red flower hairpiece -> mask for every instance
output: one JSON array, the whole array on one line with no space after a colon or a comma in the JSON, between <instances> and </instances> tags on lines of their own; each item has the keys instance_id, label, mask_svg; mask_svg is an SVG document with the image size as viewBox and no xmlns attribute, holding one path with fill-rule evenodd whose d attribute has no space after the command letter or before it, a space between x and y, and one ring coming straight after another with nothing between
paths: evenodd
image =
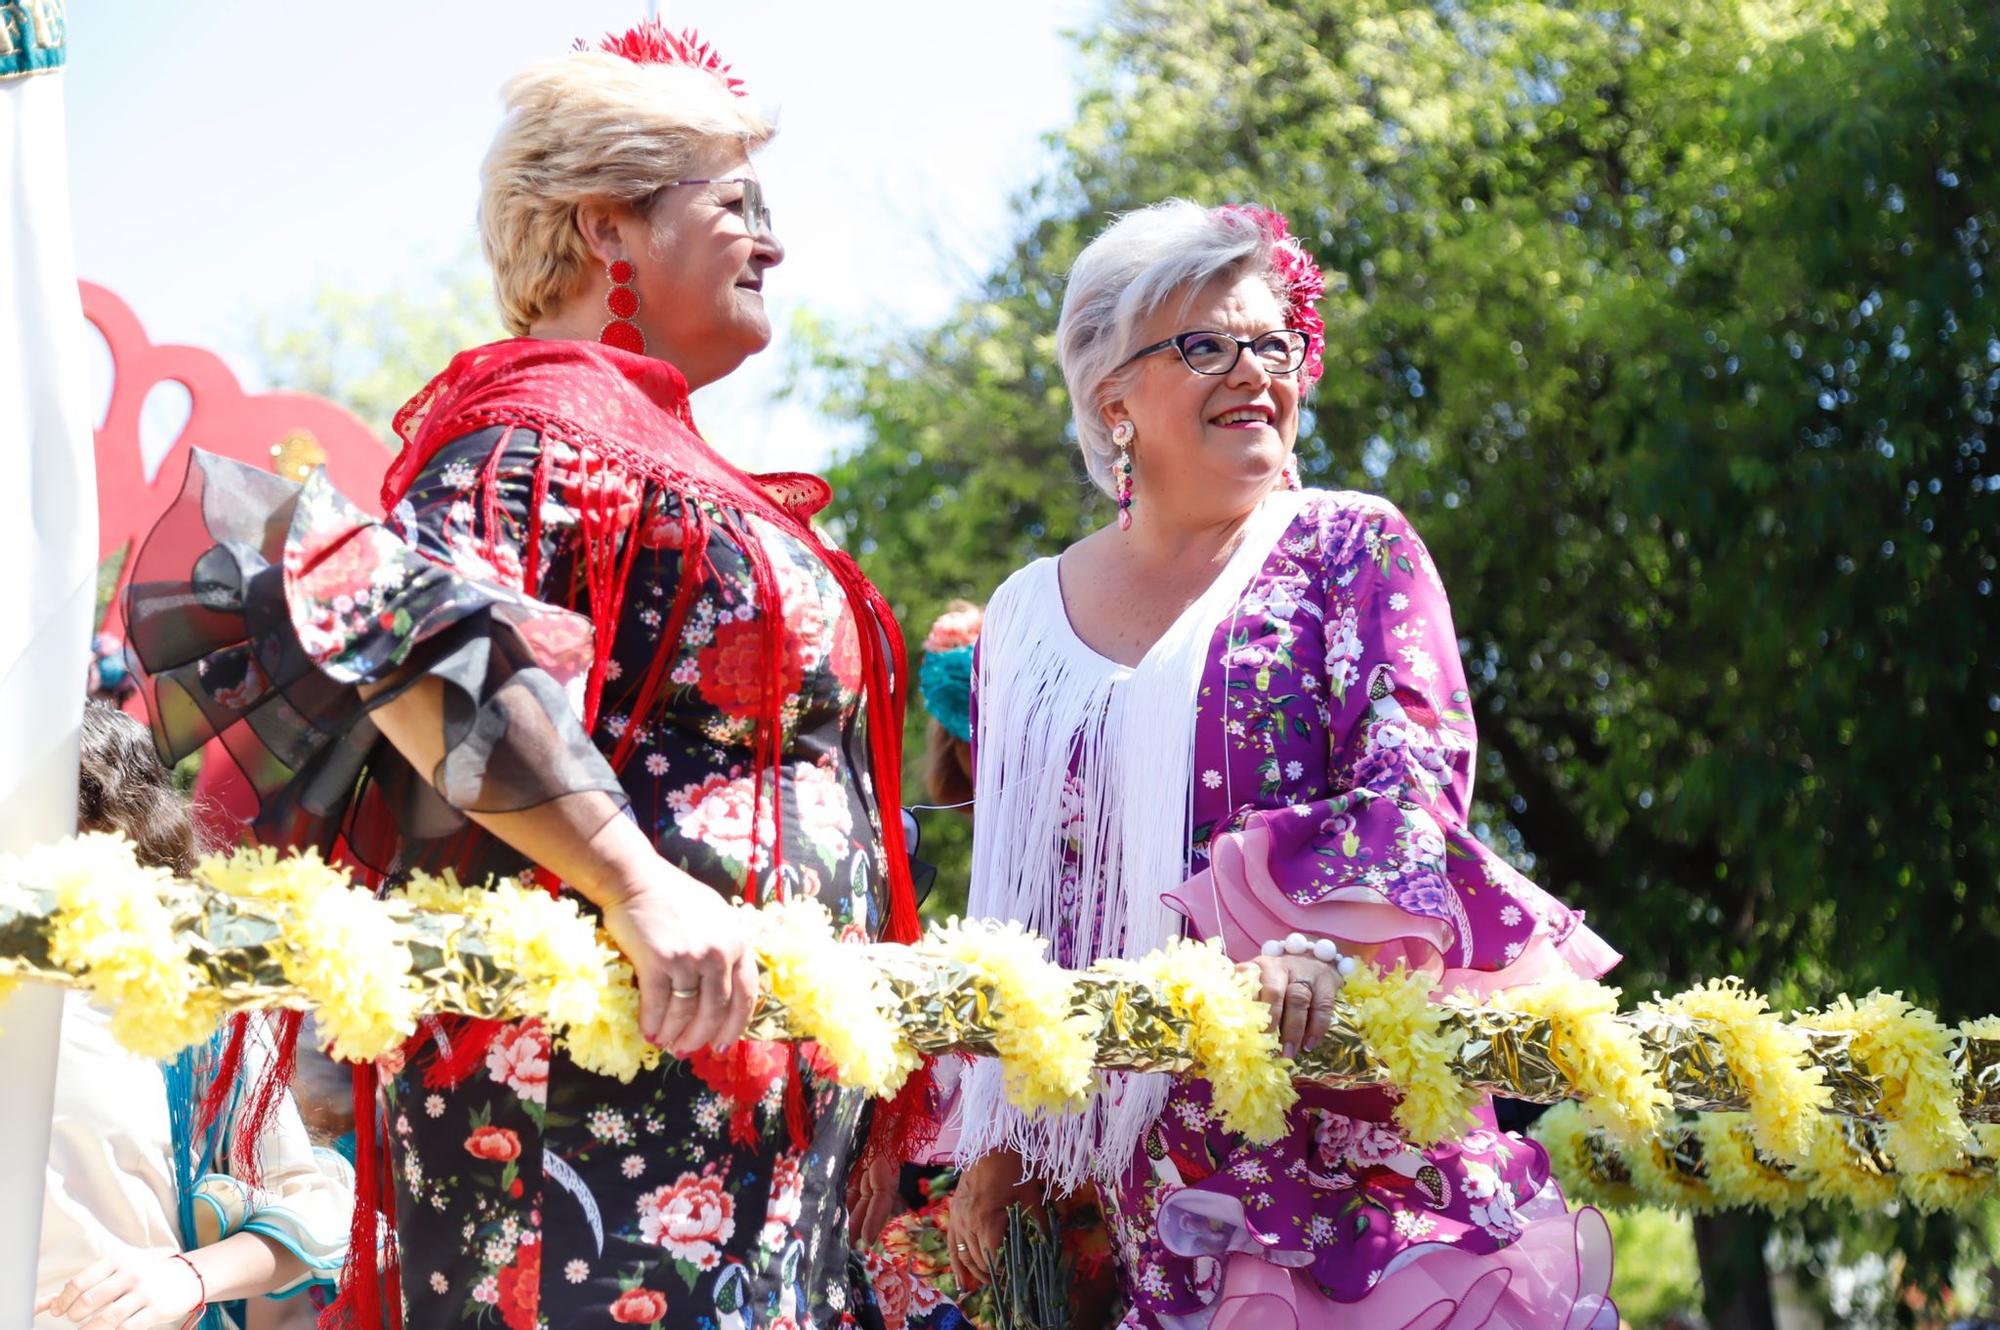
<instances>
[{"instance_id":1,"label":"red flower hairpiece","mask_svg":"<svg viewBox=\"0 0 2000 1330\"><path fill-rule=\"evenodd\" d=\"M1285 285L1289 300L1288 325L1308 334L1309 342L1301 373L1302 386L1310 389L1323 375L1324 323L1316 307L1325 290L1324 274L1298 239L1290 236L1287 220L1281 213L1255 205L1235 204L1222 206L1218 211L1246 217L1253 221L1271 242L1272 265Z\"/></svg>"},{"instance_id":2,"label":"red flower hairpiece","mask_svg":"<svg viewBox=\"0 0 2000 1330\"><path fill-rule=\"evenodd\" d=\"M708 72L722 80L731 92L740 97L746 95L743 82L731 74L731 67L722 61L718 53L690 27L677 34L671 31L657 18L649 18L622 34L608 34L598 42L596 48L619 56L636 64L683 65ZM592 49L587 41L579 37L574 47L579 51Z\"/></svg>"}]
</instances>

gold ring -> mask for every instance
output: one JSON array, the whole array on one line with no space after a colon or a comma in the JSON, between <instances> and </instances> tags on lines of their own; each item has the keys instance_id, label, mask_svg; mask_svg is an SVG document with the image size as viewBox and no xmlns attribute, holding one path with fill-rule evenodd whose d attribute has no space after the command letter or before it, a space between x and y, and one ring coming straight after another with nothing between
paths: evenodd
<instances>
[{"instance_id":1,"label":"gold ring","mask_svg":"<svg viewBox=\"0 0 2000 1330\"><path fill-rule=\"evenodd\" d=\"M692 989L670 989L671 996L675 998L687 998L697 996L701 990L697 987Z\"/></svg>"}]
</instances>

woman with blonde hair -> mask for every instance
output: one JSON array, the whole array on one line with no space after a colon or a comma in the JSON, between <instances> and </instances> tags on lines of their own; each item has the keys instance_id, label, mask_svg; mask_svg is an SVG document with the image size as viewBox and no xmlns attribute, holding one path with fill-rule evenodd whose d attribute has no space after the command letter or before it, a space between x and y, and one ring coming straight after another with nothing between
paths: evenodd
<instances>
[{"instance_id":1,"label":"woman with blonde hair","mask_svg":"<svg viewBox=\"0 0 2000 1330\"><path fill-rule=\"evenodd\" d=\"M383 486L387 524L371 523L316 476L300 487L207 457L191 467L187 495L142 551L128 617L163 747L177 757L220 732L260 789L264 839L334 848L385 874L451 868L466 882L512 871L583 898L637 970L642 1031L670 1056L626 1082L584 1071L534 1022L430 1021L399 1057L362 1076L356 1103L362 1234L390 1215L408 1322L420 1325L765 1327L841 1322L866 1296L844 1233L842 1187L855 1162L864 1103L835 1086L815 1050L741 1040L759 985L744 919L730 902L813 897L864 938L913 939L917 922L898 811L902 641L880 595L809 523L831 493L815 476L744 474L697 433L688 393L728 374L771 339L762 284L783 256L752 158L773 129L711 49L652 22L518 75L482 175L481 234L511 339L463 352L398 414L403 447ZM366 1268L351 1276L343 1301L363 1325L397 1297Z\"/></svg>"}]
</instances>

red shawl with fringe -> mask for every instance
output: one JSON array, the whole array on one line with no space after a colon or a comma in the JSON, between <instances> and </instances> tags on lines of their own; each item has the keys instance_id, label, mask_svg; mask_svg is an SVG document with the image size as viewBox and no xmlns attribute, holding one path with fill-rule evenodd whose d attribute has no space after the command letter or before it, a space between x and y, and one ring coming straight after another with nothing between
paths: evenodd
<instances>
[{"instance_id":1,"label":"red shawl with fringe","mask_svg":"<svg viewBox=\"0 0 2000 1330\"><path fill-rule=\"evenodd\" d=\"M832 495L816 476L755 477L733 466L704 442L694 427L685 378L669 363L590 342L523 338L466 350L398 412L393 426L406 445L386 474L381 497L385 511L393 512L434 454L456 439L492 427L535 429L545 444L535 474L523 580L531 593L538 580L541 503L549 489L555 443L575 448L583 475L580 499L589 617L596 625L616 624L639 541L630 538L642 522L641 481L682 496L680 549L691 572L703 565L711 532L719 526L744 551L763 606L780 603L768 556L746 522L752 515L790 534L818 554L841 585L860 624L872 774L878 798L898 793L907 660L902 635L885 600L849 556L822 543L808 520ZM776 776L783 704L782 663L787 646L782 615L760 615L766 666L754 764ZM890 877L889 940L915 941L919 929L899 816L880 818ZM680 581L657 652L631 709L635 718L657 706L700 578L691 574ZM600 631L586 691L585 728L594 732L614 634ZM478 492L488 506L488 541L499 525L490 469ZM615 771L628 761L640 727L633 725L610 756ZM756 901L756 884L746 872L745 899ZM497 468L504 440L491 455Z\"/></svg>"},{"instance_id":2,"label":"red shawl with fringe","mask_svg":"<svg viewBox=\"0 0 2000 1330\"><path fill-rule=\"evenodd\" d=\"M844 590L860 631L873 787L878 799L894 800L901 789L900 753L905 703L906 658L903 637L885 600L848 555L821 542L809 521L832 497L824 481L809 475L750 476L705 444L693 425L685 379L671 364L594 343L516 339L465 350L398 413L394 425L405 446L385 476L383 508L392 514L435 454L458 438L498 426L504 431L473 498L484 505L489 542L499 527L495 480L507 429L534 429L544 445L535 471L524 550L523 585L531 593L539 581L540 519L560 444L575 452L564 457L566 498L580 515L587 614L597 626L616 625L637 550L646 484L679 495L684 568L655 657L644 674L631 714L636 717L659 704L715 530L742 550L757 589L766 669L753 749L755 770L771 770L770 790L777 791L786 632L770 558L747 522L752 516L793 536L821 558ZM358 1187L350 1263L328 1322L370 1330L402 1323L393 1242L394 1188L376 1114L376 1068L354 1068ZM879 815L891 893L885 939L912 943L920 931L899 807L893 801ZM866 1157L905 1157L927 1129L928 1076L918 1075L892 1105L879 1105ZM585 728L594 733L612 646L609 630L598 632L586 689ZM476 1062L495 1026L453 1040L446 1078ZM614 770L621 770L642 727L634 723L610 756ZM380 1281L368 1267L379 1238L384 1245ZM757 900L756 882L746 871L744 899ZM782 833L772 848L774 869L782 857ZM758 827L767 782L758 781ZM774 831L783 811L772 807Z\"/></svg>"}]
</instances>

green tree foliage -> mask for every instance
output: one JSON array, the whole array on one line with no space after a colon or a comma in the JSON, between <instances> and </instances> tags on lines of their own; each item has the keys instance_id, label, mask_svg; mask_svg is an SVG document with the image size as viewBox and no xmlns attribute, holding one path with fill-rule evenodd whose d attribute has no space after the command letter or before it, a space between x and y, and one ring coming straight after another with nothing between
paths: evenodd
<instances>
[{"instance_id":1,"label":"green tree foliage","mask_svg":"<svg viewBox=\"0 0 2000 1330\"><path fill-rule=\"evenodd\" d=\"M1410 511L1448 575L1477 695L1489 826L1553 890L1585 905L1630 957L1624 978L1640 989L1734 971L1803 1001L1880 982L1970 1016L2000 1007L1991 967L1958 963L1998 936L2000 677L1994 534L2000 479L1986 453L2000 354L1990 262L2000 27L1983 8L1953 1L1626 4L1607 9L1533 3L1398 5L1366 0L1247 6L1220 0L1124 0L1085 42L1091 70L1056 170L1020 197L1020 241L979 294L939 327L887 340L815 332L829 408L860 425L864 442L838 463L840 525L914 624L952 595L982 596L1024 559L1059 547L1108 515L1074 463L1051 338L1066 265L1115 211L1171 195L1270 201L1287 212L1330 270L1328 367L1301 448L1314 480L1381 491Z\"/></svg>"},{"instance_id":2,"label":"green tree foliage","mask_svg":"<svg viewBox=\"0 0 2000 1330\"><path fill-rule=\"evenodd\" d=\"M265 378L275 387L313 393L345 405L367 423L392 449L400 446L389 428L395 412L460 350L504 337L485 265L471 252L456 256L421 292L392 289L358 291L328 282L302 310L268 311L256 321L253 339L254 357Z\"/></svg>"},{"instance_id":3,"label":"green tree foliage","mask_svg":"<svg viewBox=\"0 0 2000 1330\"><path fill-rule=\"evenodd\" d=\"M1693 1242L1687 1218L1656 1209L1641 1209L1610 1216L1614 1250L1621 1258L1628 1252L1644 1252L1643 1260L1616 1259L1614 1265L1612 1293L1622 1319L1637 1330L1658 1330L1677 1316L1683 1324L1695 1304L1689 1293L1699 1283Z\"/></svg>"}]
</instances>

